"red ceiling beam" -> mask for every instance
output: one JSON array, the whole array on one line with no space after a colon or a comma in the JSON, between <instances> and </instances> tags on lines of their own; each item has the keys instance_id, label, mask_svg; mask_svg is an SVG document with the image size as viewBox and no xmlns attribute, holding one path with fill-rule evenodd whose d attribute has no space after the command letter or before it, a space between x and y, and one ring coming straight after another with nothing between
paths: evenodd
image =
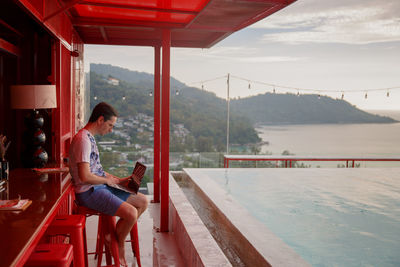
<instances>
[{"instance_id":1,"label":"red ceiling beam","mask_svg":"<svg viewBox=\"0 0 400 267\"><path fill-rule=\"evenodd\" d=\"M148 21L133 20L109 19L103 19L81 18L73 18L72 22L74 26L92 26L115 27L124 27L128 28L133 27L135 28L140 27L165 28L184 28L186 24L184 23L163 22L163 21L158 22Z\"/></svg>"},{"instance_id":2,"label":"red ceiling beam","mask_svg":"<svg viewBox=\"0 0 400 267\"><path fill-rule=\"evenodd\" d=\"M11 54L19 57L21 55L20 50L18 47L12 44L1 38L0 39L0 49L5 51Z\"/></svg>"},{"instance_id":3,"label":"red ceiling beam","mask_svg":"<svg viewBox=\"0 0 400 267\"><path fill-rule=\"evenodd\" d=\"M209 0L206 5L205 5L202 7L200 12L198 12L198 14L188 23L187 27L190 27L197 19L204 11L205 9L206 11L206 7L210 4L211 1Z\"/></svg>"},{"instance_id":4,"label":"red ceiling beam","mask_svg":"<svg viewBox=\"0 0 400 267\"><path fill-rule=\"evenodd\" d=\"M101 3L94 1L81 1L83 2L79 4L104 7L111 8L118 8L125 9L142 10L153 11L169 13L173 13L186 14L195 15L199 12L191 10L171 9L165 8L161 8L146 6L130 5L118 3L108 2L110 3Z\"/></svg>"},{"instance_id":5,"label":"red ceiling beam","mask_svg":"<svg viewBox=\"0 0 400 267\"><path fill-rule=\"evenodd\" d=\"M17 30L11 26L6 22L1 19L0 20L0 24L7 28L11 31L18 35L20 37L21 37L24 35L21 33Z\"/></svg>"},{"instance_id":6,"label":"red ceiling beam","mask_svg":"<svg viewBox=\"0 0 400 267\"><path fill-rule=\"evenodd\" d=\"M155 39L150 40L138 39L115 38L108 38L107 42L104 39L100 38L90 37L86 37L86 39L83 35L83 40L85 44L109 45L117 45L138 46L152 46L152 47L161 45L161 40Z\"/></svg>"},{"instance_id":7,"label":"red ceiling beam","mask_svg":"<svg viewBox=\"0 0 400 267\"><path fill-rule=\"evenodd\" d=\"M187 29L194 30L207 31L216 32L220 32L222 33L234 31L234 29L233 27L229 27L213 26L207 25L193 24L189 27L187 27Z\"/></svg>"},{"instance_id":8,"label":"red ceiling beam","mask_svg":"<svg viewBox=\"0 0 400 267\"><path fill-rule=\"evenodd\" d=\"M78 4L84 0L74 0L70 2L63 6L59 9L49 15L45 17L44 16L43 22L44 22L53 17L71 8L75 5Z\"/></svg>"},{"instance_id":9,"label":"red ceiling beam","mask_svg":"<svg viewBox=\"0 0 400 267\"><path fill-rule=\"evenodd\" d=\"M244 22L235 28L234 31L237 31L246 27L256 22L261 20L270 15L282 9L288 5L296 1L297 0L284 0L278 1L272 1L273 6L266 9L262 12L256 16L251 17L250 19Z\"/></svg>"}]
</instances>

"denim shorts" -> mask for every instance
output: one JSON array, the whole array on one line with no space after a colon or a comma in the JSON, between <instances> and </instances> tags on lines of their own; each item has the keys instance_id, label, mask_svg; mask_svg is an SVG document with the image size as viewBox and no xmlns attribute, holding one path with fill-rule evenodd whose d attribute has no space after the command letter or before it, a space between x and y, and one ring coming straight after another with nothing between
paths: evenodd
<instances>
[{"instance_id":1,"label":"denim shorts","mask_svg":"<svg viewBox=\"0 0 400 267\"><path fill-rule=\"evenodd\" d=\"M122 203L126 201L130 195L130 193L111 187L107 185L103 184L104 185L95 185L90 189L84 192L76 194L76 199L79 205L84 206L89 208L111 216L114 216L116 212Z\"/></svg>"}]
</instances>

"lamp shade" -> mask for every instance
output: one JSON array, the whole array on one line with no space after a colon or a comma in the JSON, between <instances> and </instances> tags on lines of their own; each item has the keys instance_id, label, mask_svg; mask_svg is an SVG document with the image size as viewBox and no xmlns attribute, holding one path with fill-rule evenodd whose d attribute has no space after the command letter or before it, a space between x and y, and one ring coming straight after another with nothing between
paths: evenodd
<instances>
[{"instance_id":1,"label":"lamp shade","mask_svg":"<svg viewBox=\"0 0 400 267\"><path fill-rule=\"evenodd\" d=\"M44 109L57 108L56 85L15 85L11 87L11 108L16 109Z\"/></svg>"}]
</instances>

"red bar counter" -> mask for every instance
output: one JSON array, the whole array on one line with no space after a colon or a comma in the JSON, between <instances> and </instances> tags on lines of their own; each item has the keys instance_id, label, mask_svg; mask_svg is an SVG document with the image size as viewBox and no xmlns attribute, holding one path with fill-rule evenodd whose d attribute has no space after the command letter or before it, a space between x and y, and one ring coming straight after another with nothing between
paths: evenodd
<instances>
[{"instance_id":1,"label":"red bar counter","mask_svg":"<svg viewBox=\"0 0 400 267\"><path fill-rule=\"evenodd\" d=\"M9 183L9 199L17 198L20 194L22 199L28 198L33 202L26 210L18 212L12 211L0 211L0 266L23 266L36 245L38 244L49 224L57 214L71 214L72 209L73 191L72 192L71 178L68 172L60 173L38 173L30 169L18 169L10 172Z\"/></svg>"}]
</instances>

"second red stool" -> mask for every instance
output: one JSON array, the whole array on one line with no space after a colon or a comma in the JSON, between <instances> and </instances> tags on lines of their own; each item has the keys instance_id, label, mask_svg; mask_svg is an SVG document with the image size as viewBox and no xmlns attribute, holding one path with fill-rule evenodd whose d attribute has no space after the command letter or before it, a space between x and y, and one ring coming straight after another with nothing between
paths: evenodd
<instances>
[{"instance_id":1,"label":"second red stool","mask_svg":"<svg viewBox=\"0 0 400 267\"><path fill-rule=\"evenodd\" d=\"M74 266L81 267L88 266L87 256L86 241L86 234L85 227L86 217L82 215L57 215L54 219L48 228L46 232L47 235L68 235L70 238L70 242L73 246L74 260Z\"/></svg>"},{"instance_id":2,"label":"second red stool","mask_svg":"<svg viewBox=\"0 0 400 267\"><path fill-rule=\"evenodd\" d=\"M29 267L33 266L42 267L55 267L53 266L62 267L69 267L73 261L73 250L72 245L68 244L39 244L32 253L24 266Z\"/></svg>"}]
</instances>

